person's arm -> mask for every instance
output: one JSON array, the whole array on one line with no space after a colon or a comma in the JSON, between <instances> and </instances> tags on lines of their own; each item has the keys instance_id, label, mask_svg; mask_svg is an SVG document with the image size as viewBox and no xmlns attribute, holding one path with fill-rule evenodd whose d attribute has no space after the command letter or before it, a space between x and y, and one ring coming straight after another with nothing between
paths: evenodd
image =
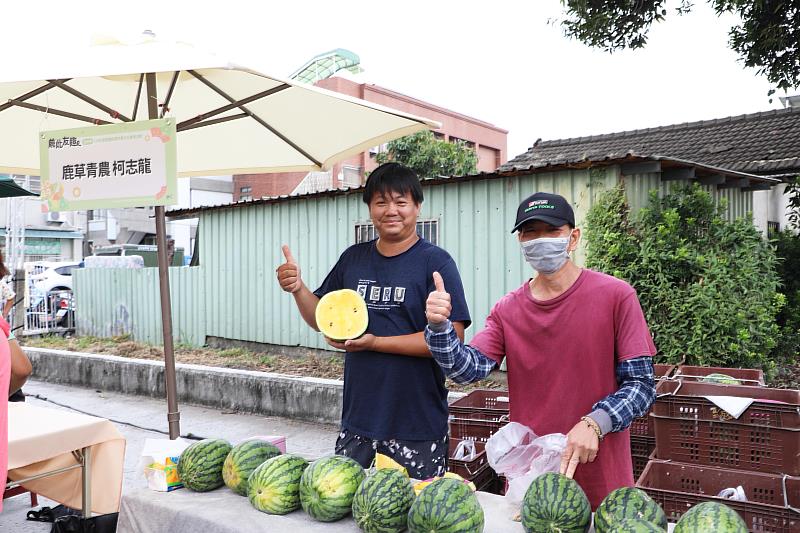
<instances>
[{"instance_id":1,"label":"person's arm","mask_svg":"<svg viewBox=\"0 0 800 533\"><path fill-rule=\"evenodd\" d=\"M619 389L601 400L594 405L592 413L588 414L599 426L603 435L608 433L621 431L629 427L633 420L646 414L654 401L656 396L655 389L654 367L651 356L644 356L626 360L618 363L616 367L616 375L619 385Z\"/></svg>"},{"instance_id":2,"label":"person's arm","mask_svg":"<svg viewBox=\"0 0 800 533\"><path fill-rule=\"evenodd\" d=\"M5 304L2 313L3 311L3 317L8 317L8 316L12 309L14 305L14 295L7 300Z\"/></svg>"},{"instance_id":3,"label":"person's arm","mask_svg":"<svg viewBox=\"0 0 800 533\"><path fill-rule=\"evenodd\" d=\"M477 348L464 344L462 338L457 335L452 323L447 319L444 323L429 323L425 331L425 340L432 355L448 377L455 383L464 384L471 383L486 378L496 365L496 361L481 353Z\"/></svg>"},{"instance_id":4,"label":"person's arm","mask_svg":"<svg viewBox=\"0 0 800 533\"><path fill-rule=\"evenodd\" d=\"M424 332L395 336L375 336L371 334L366 334L356 339L339 342L325 338L329 345L349 352L364 351L366 350L407 356L428 358L433 357L426 341ZM454 322L453 327L458 338L463 341L465 328L463 322Z\"/></svg>"},{"instance_id":5,"label":"person's arm","mask_svg":"<svg viewBox=\"0 0 800 533\"><path fill-rule=\"evenodd\" d=\"M629 426L634 419L645 414L655 399L654 372L652 357L648 355L624 360L616 364L616 373L619 389L593 405L593 411L577 422L567 435L567 447L562 456L561 472L569 477L573 476L578 464L594 461L599 450L600 438L610 432L622 431Z\"/></svg>"},{"instance_id":6,"label":"person's arm","mask_svg":"<svg viewBox=\"0 0 800 533\"><path fill-rule=\"evenodd\" d=\"M300 269L297 263L293 257L287 245L282 245L282 251L286 261L276 269L276 276L281 287L286 292L291 293L302 317L308 325L317 331L319 331L316 321L315 312L319 299L303 282L300 275Z\"/></svg>"},{"instance_id":7,"label":"person's arm","mask_svg":"<svg viewBox=\"0 0 800 533\"><path fill-rule=\"evenodd\" d=\"M11 375L8 394L9 396L22 388L32 371L32 365L16 339L9 339L9 344L11 364Z\"/></svg>"}]
</instances>

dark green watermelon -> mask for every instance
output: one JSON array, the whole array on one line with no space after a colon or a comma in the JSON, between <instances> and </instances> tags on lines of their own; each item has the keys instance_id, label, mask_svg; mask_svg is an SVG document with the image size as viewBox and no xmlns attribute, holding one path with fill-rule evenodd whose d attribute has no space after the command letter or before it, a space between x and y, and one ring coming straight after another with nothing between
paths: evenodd
<instances>
[{"instance_id":1,"label":"dark green watermelon","mask_svg":"<svg viewBox=\"0 0 800 533\"><path fill-rule=\"evenodd\" d=\"M622 487L609 493L595 511L594 520L594 528L597 533L608 533L614 525L626 518L635 518L645 520L657 526L663 530L667 530L667 518L660 506L646 493L640 489L629 487Z\"/></svg>"},{"instance_id":2,"label":"dark green watermelon","mask_svg":"<svg viewBox=\"0 0 800 533\"><path fill-rule=\"evenodd\" d=\"M178 474L180 479L187 488L200 492L210 491L223 485L222 471L224 462L231 449L231 444L222 439L205 439L189 445L181 454L178 464Z\"/></svg>"},{"instance_id":3,"label":"dark green watermelon","mask_svg":"<svg viewBox=\"0 0 800 533\"><path fill-rule=\"evenodd\" d=\"M612 524L608 530L605 530L609 533L663 533L667 530L660 527L646 520L637 518L625 518L619 522Z\"/></svg>"},{"instance_id":4,"label":"dark green watermelon","mask_svg":"<svg viewBox=\"0 0 800 533\"><path fill-rule=\"evenodd\" d=\"M411 533L479 533L483 531L484 523L484 512L475 494L463 481L452 478L441 478L426 486L421 492L410 508L408 515L408 528Z\"/></svg>"},{"instance_id":5,"label":"dark green watermelon","mask_svg":"<svg viewBox=\"0 0 800 533\"><path fill-rule=\"evenodd\" d=\"M352 505L353 516L358 528L367 533L398 533L406 529L408 513L411 506L415 499L415 493L410 480L404 473L393 469L379 469L362 482L355 494Z\"/></svg>"},{"instance_id":6,"label":"dark green watermelon","mask_svg":"<svg viewBox=\"0 0 800 533\"><path fill-rule=\"evenodd\" d=\"M329 456L314 461L302 474L300 485L300 499L302 508L313 518L319 521L328 522L339 520L350 513L353 499L356 491L365 477L365 472L358 462L350 458L342 456Z\"/></svg>"},{"instance_id":7,"label":"dark green watermelon","mask_svg":"<svg viewBox=\"0 0 800 533\"><path fill-rule=\"evenodd\" d=\"M726 374L718 373L713 373L706 376L702 379L702 382L723 384L730 385L741 385L741 382L735 378Z\"/></svg>"},{"instance_id":8,"label":"dark green watermelon","mask_svg":"<svg viewBox=\"0 0 800 533\"><path fill-rule=\"evenodd\" d=\"M226 458L223 467L223 478L225 485L238 494L246 496L248 492L248 478L253 471L266 460L281 454L280 450L270 442L259 439L251 439L242 442L233 447Z\"/></svg>"},{"instance_id":9,"label":"dark green watermelon","mask_svg":"<svg viewBox=\"0 0 800 533\"><path fill-rule=\"evenodd\" d=\"M708 501L698 504L689 509L679 520L673 533L748 533L748 528L744 521L736 511L721 503Z\"/></svg>"},{"instance_id":10,"label":"dark green watermelon","mask_svg":"<svg viewBox=\"0 0 800 533\"><path fill-rule=\"evenodd\" d=\"M299 488L302 475L308 465L307 461L301 457L294 455L288 454L276 456L265 461L252 472L248 480L248 497L252 505L258 510L270 514L285 515L301 507L300 502Z\"/></svg>"},{"instance_id":11,"label":"dark green watermelon","mask_svg":"<svg viewBox=\"0 0 800 533\"><path fill-rule=\"evenodd\" d=\"M522 508L522 525L527 533L583 533L588 527L591 520L591 506L585 494L576 481L558 473L545 473L533 480L524 497Z\"/></svg>"}]
</instances>

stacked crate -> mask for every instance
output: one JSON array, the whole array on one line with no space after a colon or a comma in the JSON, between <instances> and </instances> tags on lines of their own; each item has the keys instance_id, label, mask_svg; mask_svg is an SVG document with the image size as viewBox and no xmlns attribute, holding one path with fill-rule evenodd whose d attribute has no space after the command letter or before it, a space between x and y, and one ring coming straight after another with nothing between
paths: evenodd
<instances>
[{"instance_id":1,"label":"stacked crate","mask_svg":"<svg viewBox=\"0 0 800 533\"><path fill-rule=\"evenodd\" d=\"M682 366L677 369L672 379L658 384L658 397L653 409L656 451L636 483L660 504L671 521L675 521L694 504L710 500L722 502L739 512L751 531L777 533L800 532L800 406L800 391L763 388L763 376L756 370L714 369ZM753 403L736 419L709 400L705 396L729 396L755 399ZM723 373L753 385L726 385L702 382L702 377L712 373ZM716 498L723 489L743 486L747 502Z\"/></svg>"},{"instance_id":2,"label":"stacked crate","mask_svg":"<svg viewBox=\"0 0 800 533\"><path fill-rule=\"evenodd\" d=\"M485 450L485 444L492 435L508 422L509 407L507 390L476 390L449 405L449 432L450 440L448 462L448 469L473 482L478 490L496 492L498 488L498 478L488 463ZM453 455L462 440L470 440L475 442L477 455L469 461L454 459Z\"/></svg>"}]
</instances>

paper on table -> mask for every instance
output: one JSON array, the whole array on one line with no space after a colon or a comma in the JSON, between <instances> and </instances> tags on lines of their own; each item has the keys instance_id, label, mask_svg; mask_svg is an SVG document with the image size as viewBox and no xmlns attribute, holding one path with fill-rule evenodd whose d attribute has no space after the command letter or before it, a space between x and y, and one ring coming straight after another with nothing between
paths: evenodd
<instances>
[{"instance_id":1,"label":"paper on table","mask_svg":"<svg viewBox=\"0 0 800 533\"><path fill-rule=\"evenodd\" d=\"M733 418L738 419L745 410L753 403L754 399L729 396L703 396L708 400L731 415Z\"/></svg>"}]
</instances>

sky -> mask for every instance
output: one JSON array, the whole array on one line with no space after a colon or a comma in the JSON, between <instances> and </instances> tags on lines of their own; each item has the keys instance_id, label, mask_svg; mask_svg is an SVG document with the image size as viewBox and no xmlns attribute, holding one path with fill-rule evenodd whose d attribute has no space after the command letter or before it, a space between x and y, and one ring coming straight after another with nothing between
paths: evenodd
<instances>
[{"instance_id":1,"label":"sky","mask_svg":"<svg viewBox=\"0 0 800 533\"><path fill-rule=\"evenodd\" d=\"M770 104L767 93L772 86L752 69L745 69L727 46L727 34L736 17L717 17L705 1L697 0L694 12L681 17L669 12L666 22L653 27L646 49L607 54L566 38L556 21L563 15L560 0L497 0L489 2L439 0L391 2L337 1L302 1L282 2L230 0L213 3L161 0L56 2L47 1L5 4L0 39L9 45L1 53L22 53L35 46L67 53L71 44L84 44L96 34L135 35L148 28L162 39L187 41L229 60L277 77L286 77L312 57L335 48L345 48L359 54L365 73L358 78L494 124L508 131L508 157L522 153L536 141L597 134L715 118L782 107L777 98Z\"/></svg>"}]
</instances>

